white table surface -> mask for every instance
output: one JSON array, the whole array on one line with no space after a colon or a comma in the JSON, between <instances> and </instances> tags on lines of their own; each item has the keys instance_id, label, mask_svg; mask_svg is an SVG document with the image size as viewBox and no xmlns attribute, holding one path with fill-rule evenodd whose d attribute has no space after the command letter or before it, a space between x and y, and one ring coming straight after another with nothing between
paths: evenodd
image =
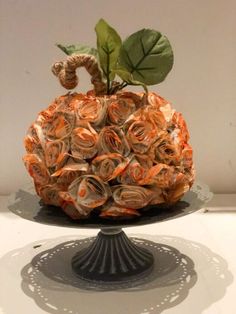
<instances>
[{"instance_id":1,"label":"white table surface","mask_svg":"<svg viewBox=\"0 0 236 314\"><path fill-rule=\"evenodd\" d=\"M157 243L170 246L170 259L174 251L178 250L182 260L178 270L173 271L144 285L135 288L117 289L102 291L86 290L81 285L77 286L70 283L65 270L67 252L72 249L68 243L96 235L99 230L68 228L44 225L24 219L12 213L8 208L9 198L5 196L0 196L0 314L10 314L27 313L38 314L42 313L97 314L152 314L156 313L177 314L236 314L236 284L234 278L236 274L236 195L215 195L213 199L208 205L209 212L205 213L201 211L170 221L143 226L123 229L129 236L148 240ZM41 267L50 274L59 266L65 277L57 281L40 272ZM38 269L35 269L32 259L48 249L55 253L43 258L42 263L38 262ZM189 272L184 283L179 280L178 276L182 277L185 272ZM57 259L57 252L63 259ZM193 267L194 262L194 272L190 272ZM55 249L56 245L60 252Z\"/></svg>"}]
</instances>

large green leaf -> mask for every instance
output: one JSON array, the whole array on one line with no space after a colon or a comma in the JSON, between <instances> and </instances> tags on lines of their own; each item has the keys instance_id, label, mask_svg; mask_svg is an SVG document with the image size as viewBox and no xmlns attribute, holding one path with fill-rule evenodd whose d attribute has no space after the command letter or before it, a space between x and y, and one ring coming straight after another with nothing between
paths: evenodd
<instances>
[{"instance_id":1,"label":"large green leaf","mask_svg":"<svg viewBox=\"0 0 236 314\"><path fill-rule=\"evenodd\" d=\"M98 23L96 25L95 29L97 36L97 45L100 63L100 65L106 77L108 82L114 79L114 73L111 71L116 67L122 41L120 37L117 32L102 19L100 19Z\"/></svg>"},{"instance_id":2,"label":"large green leaf","mask_svg":"<svg viewBox=\"0 0 236 314\"><path fill-rule=\"evenodd\" d=\"M55 45L68 55L70 55L74 53L77 54L87 54L92 55L96 57L97 57L98 53L96 49L95 48L91 48L85 45L75 44L77 45L67 45L57 44Z\"/></svg>"},{"instance_id":3,"label":"large green leaf","mask_svg":"<svg viewBox=\"0 0 236 314\"><path fill-rule=\"evenodd\" d=\"M147 29L143 29L133 34L126 39L123 44L120 50L119 64L132 74L134 79L142 82L147 85L152 85L157 84L163 81L171 69L173 65L173 52L170 44L167 38L160 33L154 30Z\"/></svg>"}]
</instances>

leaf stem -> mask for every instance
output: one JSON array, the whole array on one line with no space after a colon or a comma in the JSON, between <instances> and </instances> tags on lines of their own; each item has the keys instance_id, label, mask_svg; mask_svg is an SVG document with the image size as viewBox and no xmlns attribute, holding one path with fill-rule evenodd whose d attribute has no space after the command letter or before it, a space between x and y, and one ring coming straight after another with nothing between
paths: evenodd
<instances>
[{"instance_id":1,"label":"leaf stem","mask_svg":"<svg viewBox=\"0 0 236 314\"><path fill-rule=\"evenodd\" d=\"M110 95L110 56L107 52L107 72L106 70L107 74L106 72L107 76L107 95Z\"/></svg>"},{"instance_id":2,"label":"leaf stem","mask_svg":"<svg viewBox=\"0 0 236 314\"><path fill-rule=\"evenodd\" d=\"M127 82L123 82L120 86L119 90L123 89L124 88L129 85Z\"/></svg>"}]
</instances>

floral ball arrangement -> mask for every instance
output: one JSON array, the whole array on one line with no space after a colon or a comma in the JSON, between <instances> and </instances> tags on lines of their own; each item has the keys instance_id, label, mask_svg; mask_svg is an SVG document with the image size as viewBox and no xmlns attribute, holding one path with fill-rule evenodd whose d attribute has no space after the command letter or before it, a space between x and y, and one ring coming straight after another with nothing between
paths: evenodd
<instances>
[{"instance_id":1,"label":"floral ball arrangement","mask_svg":"<svg viewBox=\"0 0 236 314\"><path fill-rule=\"evenodd\" d=\"M194 172L191 147L188 143L189 135L186 124L181 113L176 112L167 101L157 94L147 90L147 85L154 85L164 80L173 65L173 53L168 39L157 31L144 29L131 35L122 43L118 33L102 19L96 24L97 49L79 45L58 45L68 56L66 60L54 64L52 70L64 87L70 90L75 88L78 83L76 69L83 66L91 76L94 89L85 94L72 92L58 98L46 109L40 112L35 122L31 125L25 138L25 146L27 153L23 158L26 167L34 182L36 191L44 203L61 207L73 220L97 216L108 218L130 218L142 215L144 207L157 211L160 205L170 205L176 203L190 188L194 180ZM145 92L136 93L124 90L127 85L141 85Z\"/></svg>"}]
</instances>

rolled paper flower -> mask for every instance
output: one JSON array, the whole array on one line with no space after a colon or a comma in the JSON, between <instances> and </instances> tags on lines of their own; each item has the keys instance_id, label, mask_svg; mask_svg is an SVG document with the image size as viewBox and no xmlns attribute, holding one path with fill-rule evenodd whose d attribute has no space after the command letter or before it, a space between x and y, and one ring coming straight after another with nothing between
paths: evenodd
<instances>
[{"instance_id":1,"label":"rolled paper flower","mask_svg":"<svg viewBox=\"0 0 236 314\"><path fill-rule=\"evenodd\" d=\"M42 199L45 204L53 205L56 206L60 206L61 200L61 199L59 195L59 191L60 191L58 186L54 184L50 184L48 185L44 185L37 188L37 192L38 194Z\"/></svg>"},{"instance_id":2,"label":"rolled paper flower","mask_svg":"<svg viewBox=\"0 0 236 314\"><path fill-rule=\"evenodd\" d=\"M122 184L138 185L142 185L141 181L145 180L145 179L148 174L149 168L150 168L150 164L148 164L150 160L147 156L143 155L137 156L139 155L134 155L128 165L125 169L121 174L118 179ZM146 160L144 159L148 159L148 161ZM151 164L152 166L152 161Z\"/></svg>"},{"instance_id":3,"label":"rolled paper flower","mask_svg":"<svg viewBox=\"0 0 236 314\"><path fill-rule=\"evenodd\" d=\"M116 94L118 97L118 98L127 102L135 104L136 109L137 109L143 106L143 99L144 93L135 93L127 91L121 91Z\"/></svg>"},{"instance_id":4,"label":"rolled paper flower","mask_svg":"<svg viewBox=\"0 0 236 314\"><path fill-rule=\"evenodd\" d=\"M57 105L56 99L48 108L42 111L38 114L37 122L41 124L45 123L46 122L50 119L51 119L54 113L57 109L58 107L58 103Z\"/></svg>"},{"instance_id":5,"label":"rolled paper flower","mask_svg":"<svg viewBox=\"0 0 236 314\"><path fill-rule=\"evenodd\" d=\"M94 89L87 91L86 94L87 97L94 97L95 99L96 95Z\"/></svg>"},{"instance_id":6,"label":"rolled paper flower","mask_svg":"<svg viewBox=\"0 0 236 314\"><path fill-rule=\"evenodd\" d=\"M148 170L148 172L145 178L142 180L140 182L141 185L154 185L154 184L159 188L167 188L174 183L175 168L174 167L159 163Z\"/></svg>"},{"instance_id":7,"label":"rolled paper flower","mask_svg":"<svg viewBox=\"0 0 236 314\"><path fill-rule=\"evenodd\" d=\"M75 220L87 218L90 214L92 210L91 208L86 207L79 205L73 197L68 192L64 191L60 191L59 193L60 199L61 197L60 206L64 212L73 219Z\"/></svg>"},{"instance_id":8,"label":"rolled paper flower","mask_svg":"<svg viewBox=\"0 0 236 314\"><path fill-rule=\"evenodd\" d=\"M23 159L24 163L30 175L34 180L35 183L41 185L49 184L51 179L50 176L50 175L43 161L35 154L28 154L23 157Z\"/></svg>"},{"instance_id":9,"label":"rolled paper flower","mask_svg":"<svg viewBox=\"0 0 236 314\"><path fill-rule=\"evenodd\" d=\"M153 92L149 92L146 96L146 100L145 98L147 104L158 109L163 106L167 105L168 103L168 101L163 98L159 95Z\"/></svg>"},{"instance_id":10,"label":"rolled paper flower","mask_svg":"<svg viewBox=\"0 0 236 314\"><path fill-rule=\"evenodd\" d=\"M98 176L92 175L84 175L72 182L73 183L69 186L68 191L69 193L72 197L77 203L78 204L90 209L91 210L104 204L107 200L111 194L110 188L108 184L104 183Z\"/></svg>"},{"instance_id":11,"label":"rolled paper flower","mask_svg":"<svg viewBox=\"0 0 236 314\"><path fill-rule=\"evenodd\" d=\"M123 125L124 123L130 115L134 112L136 108L135 104L132 99L126 98L128 99L115 99L111 101L108 105L108 110L107 108L108 114L108 122L110 122L112 124L119 125Z\"/></svg>"},{"instance_id":12,"label":"rolled paper flower","mask_svg":"<svg viewBox=\"0 0 236 314\"><path fill-rule=\"evenodd\" d=\"M166 129L167 127L167 122L164 115L163 115L162 111L156 108L149 106L148 105L145 109L145 113L147 118L146 119L151 121L154 122L155 126L157 127L159 132Z\"/></svg>"},{"instance_id":13,"label":"rolled paper flower","mask_svg":"<svg viewBox=\"0 0 236 314\"><path fill-rule=\"evenodd\" d=\"M65 95L61 95L63 96L58 97L50 104L48 108L40 112L37 119L37 122L43 123L48 121L48 120L52 118L52 117L56 111L62 112L67 112L69 113L74 111L74 104L73 102L74 100L79 98L81 94L74 94L68 93Z\"/></svg>"},{"instance_id":14,"label":"rolled paper flower","mask_svg":"<svg viewBox=\"0 0 236 314\"><path fill-rule=\"evenodd\" d=\"M130 208L134 209L138 209L146 206L150 202L152 197L152 193L150 190L143 187L138 186L126 185L117 185L119 186L115 186L112 188L113 194L113 198L115 202L116 203L121 206Z\"/></svg>"},{"instance_id":15,"label":"rolled paper flower","mask_svg":"<svg viewBox=\"0 0 236 314\"><path fill-rule=\"evenodd\" d=\"M188 178L183 173L179 173L176 178L174 184L164 191L163 192L166 202L172 204L176 203L189 189L190 187L188 180Z\"/></svg>"},{"instance_id":16,"label":"rolled paper flower","mask_svg":"<svg viewBox=\"0 0 236 314\"><path fill-rule=\"evenodd\" d=\"M150 189L152 192L152 197L150 202L149 205L157 205L165 203L165 199L163 195L163 189L162 189L157 186L153 185Z\"/></svg>"},{"instance_id":17,"label":"rolled paper flower","mask_svg":"<svg viewBox=\"0 0 236 314\"><path fill-rule=\"evenodd\" d=\"M37 123L32 123L27 132L26 137L29 136L34 139L35 143L40 144L41 144L40 136L39 131L40 133L39 128L39 127Z\"/></svg>"},{"instance_id":18,"label":"rolled paper flower","mask_svg":"<svg viewBox=\"0 0 236 314\"><path fill-rule=\"evenodd\" d=\"M60 168L62 164L68 157L67 153L68 153L70 146L69 140L67 139L65 139L63 140L47 141L45 144L44 148L45 156L45 162L47 167L56 167L56 169Z\"/></svg>"},{"instance_id":19,"label":"rolled paper flower","mask_svg":"<svg viewBox=\"0 0 236 314\"><path fill-rule=\"evenodd\" d=\"M61 168L51 175L51 177L56 178L57 178L57 184L60 188L62 191L67 190L68 186L77 178L82 174L85 174L88 170L89 165L86 163L81 163L70 161L69 161Z\"/></svg>"},{"instance_id":20,"label":"rolled paper flower","mask_svg":"<svg viewBox=\"0 0 236 314\"><path fill-rule=\"evenodd\" d=\"M183 118L182 114L178 112L175 112L172 118L172 122L176 128L177 127L179 130L179 135L182 141L184 141L186 144L189 139L189 134L187 126L185 120Z\"/></svg>"},{"instance_id":21,"label":"rolled paper flower","mask_svg":"<svg viewBox=\"0 0 236 314\"><path fill-rule=\"evenodd\" d=\"M111 154L106 154L98 156L92 160L92 170L94 174L98 176L105 182L109 181L115 178L121 173L123 172L129 162L129 160L121 155L116 153L109 153Z\"/></svg>"},{"instance_id":22,"label":"rolled paper flower","mask_svg":"<svg viewBox=\"0 0 236 314\"><path fill-rule=\"evenodd\" d=\"M127 141L123 132L119 127L115 126L105 126L101 131L99 137L99 143L98 141L99 149L100 153L117 153L124 156L125 157L129 155L130 151L130 149Z\"/></svg>"},{"instance_id":23,"label":"rolled paper flower","mask_svg":"<svg viewBox=\"0 0 236 314\"><path fill-rule=\"evenodd\" d=\"M103 218L132 218L136 216L140 216L140 214L137 210L129 208L118 206L117 204L113 203L107 208L102 210L99 216Z\"/></svg>"},{"instance_id":24,"label":"rolled paper flower","mask_svg":"<svg viewBox=\"0 0 236 314\"><path fill-rule=\"evenodd\" d=\"M38 122L34 123L33 123L28 130L27 134L24 140L26 145L27 152L30 153L34 153L35 151L36 148L36 153L38 148L42 149L44 145L46 140L44 135L43 130L41 126Z\"/></svg>"},{"instance_id":25,"label":"rolled paper flower","mask_svg":"<svg viewBox=\"0 0 236 314\"><path fill-rule=\"evenodd\" d=\"M131 115L129 117L126 121L124 127L125 130L127 131L131 124L135 122L144 121L148 121L152 123L155 123L155 127L161 130L166 128L167 124L165 117L162 112L158 107L150 105L147 105L139 109Z\"/></svg>"},{"instance_id":26,"label":"rolled paper flower","mask_svg":"<svg viewBox=\"0 0 236 314\"><path fill-rule=\"evenodd\" d=\"M182 151L182 166L185 168L191 168L193 164L193 152L191 146L188 144L184 144L184 147Z\"/></svg>"},{"instance_id":27,"label":"rolled paper flower","mask_svg":"<svg viewBox=\"0 0 236 314\"><path fill-rule=\"evenodd\" d=\"M144 168L150 169L153 165L153 161L152 160L148 155L144 154L145 155L139 154L135 154L133 155L135 159L139 162L140 165Z\"/></svg>"},{"instance_id":28,"label":"rolled paper flower","mask_svg":"<svg viewBox=\"0 0 236 314\"><path fill-rule=\"evenodd\" d=\"M77 118L77 122L79 126L82 120L82 122L87 122L91 123L94 127L101 126L105 123L107 108L106 100L102 98L91 97L87 97L82 100L78 100L75 104L75 110Z\"/></svg>"},{"instance_id":29,"label":"rolled paper flower","mask_svg":"<svg viewBox=\"0 0 236 314\"><path fill-rule=\"evenodd\" d=\"M24 143L26 150L28 154L35 154L39 156L42 160L44 157L44 153L41 141L38 136L37 131L36 124L33 124L29 129L25 138L24 139Z\"/></svg>"},{"instance_id":30,"label":"rolled paper flower","mask_svg":"<svg viewBox=\"0 0 236 314\"><path fill-rule=\"evenodd\" d=\"M83 94L71 93L66 94L66 95L56 98L55 102L57 106L57 110L61 112L75 113L76 104L78 100L86 99L85 98L85 96Z\"/></svg>"},{"instance_id":31,"label":"rolled paper flower","mask_svg":"<svg viewBox=\"0 0 236 314\"><path fill-rule=\"evenodd\" d=\"M129 143L135 153L139 153L142 154L148 151L148 150L152 144L157 138L157 129L154 124L150 121L136 121L131 124L131 125L128 130L126 135Z\"/></svg>"},{"instance_id":32,"label":"rolled paper flower","mask_svg":"<svg viewBox=\"0 0 236 314\"><path fill-rule=\"evenodd\" d=\"M61 191L65 191L67 190L69 185L76 179L81 176L81 171L77 170L62 170L60 174L60 175L57 176L57 184Z\"/></svg>"},{"instance_id":33,"label":"rolled paper flower","mask_svg":"<svg viewBox=\"0 0 236 314\"><path fill-rule=\"evenodd\" d=\"M85 98L84 94L70 93L70 92L65 95L58 97L51 103L47 109L42 111L39 113L37 121L45 122L46 121L51 118L53 114L57 111L63 113L68 113L75 114L76 103L80 100L86 99Z\"/></svg>"},{"instance_id":34,"label":"rolled paper flower","mask_svg":"<svg viewBox=\"0 0 236 314\"><path fill-rule=\"evenodd\" d=\"M96 131L91 127L89 123L88 123L83 126L75 128L72 133L71 138L71 150L72 156L76 157L77 158L85 159L94 157L97 153L98 149L98 135Z\"/></svg>"},{"instance_id":35,"label":"rolled paper flower","mask_svg":"<svg viewBox=\"0 0 236 314\"><path fill-rule=\"evenodd\" d=\"M188 180L189 181L189 185L190 189L193 184L195 179L195 169L193 164L191 168L186 168L184 172L184 174Z\"/></svg>"},{"instance_id":36,"label":"rolled paper flower","mask_svg":"<svg viewBox=\"0 0 236 314\"><path fill-rule=\"evenodd\" d=\"M167 104L164 104L166 105L160 107L160 110L163 114L167 123L170 123L175 112L175 111L168 102Z\"/></svg>"},{"instance_id":37,"label":"rolled paper flower","mask_svg":"<svg viewBox=\"0 0 236 314\"><path fill-rule=\"evenodd\" d=\"M54 173L53 172L52 176L56 177L61 175L63 172L69 171L80 171L85 172L87 171L89 166L88 163L81 163L70 161L71 162L67 162L67 164L63 165L65 166L61 168Z\"/></svg>"},{"instance_id":38,"label":"rolled paper flower","mask_svg":"<svg viewBox=\"0 0 236 314\"><path fill-rule=\"evenodd\" d=\"M42 150L42 147L38 141L32 136L31 135L27 135L24 139L24 145L28 154L31 154L36 153L37 155L38 150Z\"/></svg>"},{"instance_id":39,"label":"rolled paper flower","mask_svg":"<svg viewBox=\"0 0 236 314\"><path fill-rule=\"evenodd\" d=\"M181 153L181 149L178 145L174 144L174 143L169 134L169 133L166 132L161 134L157 141L154 143L149 152L149 156L153 159L153 161L157 163L161 163L169 165L174 165L176 166L180 164Z\"/></svg>"},{"instance_id":40,"label":"rolled paper flower","mask_svg":"<svg viewBox=\"0 0 236 314\"><path fill-rule=\"evenodd\" d=\"M73 114L64 112L55 112L49 119L42 124L42 128L46 138L50 140L63 139L69 136L71 133L75 123L75 117Z\"/></svg>"}]
</instances>

